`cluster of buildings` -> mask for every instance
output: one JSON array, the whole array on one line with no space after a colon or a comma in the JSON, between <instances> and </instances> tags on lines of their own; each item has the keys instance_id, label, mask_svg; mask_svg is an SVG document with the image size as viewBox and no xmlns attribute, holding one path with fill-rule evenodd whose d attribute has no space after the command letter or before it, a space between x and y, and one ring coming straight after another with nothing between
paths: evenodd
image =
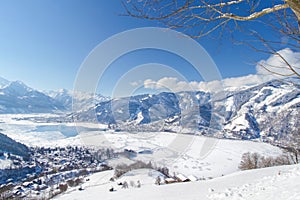
<instances>
[{"instance_id":1,"label":"cluster of buildings","mask_svg":"<svg viewBox=\"0 0 300 200\"><path fill-rule=\"evenodd\" d=\"M31 156L28 160L24 160L20 157L14 156L15 157L10 156L11 164L8 168L0 169L0 199L17 198L31 197L33 198L37 197L41 198L53 196L63 191L66 187L79 185L84 181L84 177L91 173L112 169L104 161L108 159L116 157L117 155L112 149L95 149L75 146L75 147L67 146L69 147L53 147L49 148L41 147L31 148L30 151Z\"/></svg>"}]
</instances>

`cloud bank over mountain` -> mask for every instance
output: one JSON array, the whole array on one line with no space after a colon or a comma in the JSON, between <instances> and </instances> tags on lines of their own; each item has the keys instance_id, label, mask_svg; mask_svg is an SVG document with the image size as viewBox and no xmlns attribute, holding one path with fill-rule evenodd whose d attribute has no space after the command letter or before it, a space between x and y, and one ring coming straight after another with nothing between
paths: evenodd
<instances>
[{"instance_id":1,"label":"cloud bank over mountain","mask_svg":"<svg viewBox=\"0 0 300 200\"><path fill-rule=\"evenodd\" d=\"M275 55L271 55L268 59L259 61L256 67L257 74L251 74L246 76L230 78L226 78L222 80L217 80L209 82L198 82L194 81L190 82L180 80L175 77L165 77L158 80L154 80L150 79L144 80L144 87L148 89L161 90L168 90L173 92L188 91L197 91L216 92L231 88L252 86L260 84L269 81L273 79L279 79L284 77L276 74L284 74L288 75L292 73L291 72L288 65L292 66L296 71L300 73L300 52L295 52L288 48L286 48L279 51ZM273 73L272 73L266 69L271 69Z\"/></svg>"},{"instance_id":2,"label":"cloud bank over mountain","mask_svg":"<svg viewBox=\"0 0 300 200\"><path fill-rule=\"evenodd\" d=\"M275 54L271 56L266 60L263 60L258 63L256 67L257 73L257 74L266 76L275 77L281 77L275 74L288 75L292 75L292 73L290 67L292 67L296 72L300 74L300 52L295 52L288 48L287 48L280 50Z\"/></svg>"}]
</instances>

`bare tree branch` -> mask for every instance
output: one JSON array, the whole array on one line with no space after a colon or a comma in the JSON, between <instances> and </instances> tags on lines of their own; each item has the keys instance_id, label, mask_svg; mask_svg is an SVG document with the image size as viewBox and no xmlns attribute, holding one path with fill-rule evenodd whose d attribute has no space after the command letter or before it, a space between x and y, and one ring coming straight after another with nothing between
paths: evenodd
<instances>
[{"instance_id":1,"label":"bare tree branch","mask_svg":"<svg viewBox=\"0 0 300 200\"><path fill-rule=\"evenodd\" d=\"M282 4L280 5L275 5L274 7L265 9L261 11L253 13L251 15L243 17L244 16L233 15L235 14L230 13L226 13L218 12L220 13L220 17L218 18L227 18L236 20L241 21L248 21L256 19L263 16L264 15L275 12L276 11L288 8L290 6L287 4Z\"/></svg>"},{"instance_id":2,"label":"bare tree branch","mask_svg":"<svg viewBox=\"0 0 300 200\"><path fill-rule=\"evenodd\" d=\"M248 0L220 0L216 1L212 0L186 0L182 1L176 0L131 0L126 2L123 0L123 5L128 16L151 20L156 20L171 28L183 30L189 35L194 38L217 35L213 33L217 32L219 38L228 35L223 33L226 31L231 35L236 31L242 32L240 24L244 25L244 22L254 22L272 29L277 33L292 40L291 42L275 41L266 40L259 36L253 36L262 44L249 44L250 42L245 42L252 48L260 52L278 56L285 65L289 72L281 75L286 76L300 76L298 69L299 67L290 65L286 59L272 46L274 45L281 46L283 45L300 50L300 34L299 30L300 12L300 0L278 0L274 1ZM282 66L265 66L269 71L274 73L274 69ZM266 50L257 47L262 45ZM246 29L246 32L252 32Z\"/></svg>"}]
</instances>

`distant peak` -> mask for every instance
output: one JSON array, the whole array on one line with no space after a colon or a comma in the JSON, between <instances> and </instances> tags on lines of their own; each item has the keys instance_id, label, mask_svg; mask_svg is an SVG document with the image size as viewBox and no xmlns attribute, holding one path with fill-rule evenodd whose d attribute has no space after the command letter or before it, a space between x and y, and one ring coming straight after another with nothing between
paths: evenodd
<instances>
[{"instance_id":1,"label":"distant peak","mask_svg":"<svg viewBox=\"0 0 300 200\"><path fill-rule=\"evenodd\" d=\"M62 88L58 90L58 93L69 93L69 90Z\"/></svg>"},{"instance_id":2,"label":"distant peak","mask_svg":"<svg viewBox=\"0 0 300 200\"><path fill-rule=\"evenodd\" d=\"M0 88L2 88L8 85L9 83L10 85L10 81L7 80L1 77L0 78Z\"/></svg>"},{"instance_id":3,"label":"distant peak","mask_svg":"<svg viewBox=\"0 0 300 200\"><path fill-rule=\"evenodd\" d=\"M28 92L34 91L33 90L33 89L24 84L22 81L14 81L10 82L6 87L3 88L6 89L12 92L17 93L22 95Z\"/></svg>"},{"instance_id":4,"label":"distant peak","mask_svg":"<svg viewBox=\"0 0 300 200\"><path fill-rule=\"evenodd\" d=\"M12 83L11 81L9 85L12 86L17 86L29 89L32 89L30 88L25 84L21 81L12 81Z\"/></svg>"}]
</instances>

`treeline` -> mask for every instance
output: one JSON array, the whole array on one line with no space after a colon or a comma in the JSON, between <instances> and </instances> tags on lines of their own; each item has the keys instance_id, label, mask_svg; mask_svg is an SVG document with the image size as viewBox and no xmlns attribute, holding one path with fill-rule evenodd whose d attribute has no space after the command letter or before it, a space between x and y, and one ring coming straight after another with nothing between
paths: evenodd
<instances>
[{"instance_id":1,"label":"treeline","mask_svg":"<svg viewBox=\"0 0 300 200\"><path fill-rule=\"evenodd\" d=\"M257 153L253 153L247 152L248 153L244 153L242 156L241 162L239 166L239 169L244 170L255 169L259 168L263 168L275 166L285 165L289 165L294 164L293 160L289 154L283 154L279 156L275 157L268 156L270 157L263 156Z\"/></svg>"},{"instance_id":2,"label":"treeline","mask_svg":"<svg viewBox=\"0 0 300 200\"><path fill-rule=\"evenodd\" d=\"M154 166L151 162L146 163L142 161L137 161L133 163L128 165L126 164L120 164L115 167L115 172L114 177L117 178L121 177L124 174L132 170L139 169L143 169L143 168L156 170L160 172L166 176L167 177L169 177L169 169L166 167L158 167Z\"/></svg>"}]
</instances>

